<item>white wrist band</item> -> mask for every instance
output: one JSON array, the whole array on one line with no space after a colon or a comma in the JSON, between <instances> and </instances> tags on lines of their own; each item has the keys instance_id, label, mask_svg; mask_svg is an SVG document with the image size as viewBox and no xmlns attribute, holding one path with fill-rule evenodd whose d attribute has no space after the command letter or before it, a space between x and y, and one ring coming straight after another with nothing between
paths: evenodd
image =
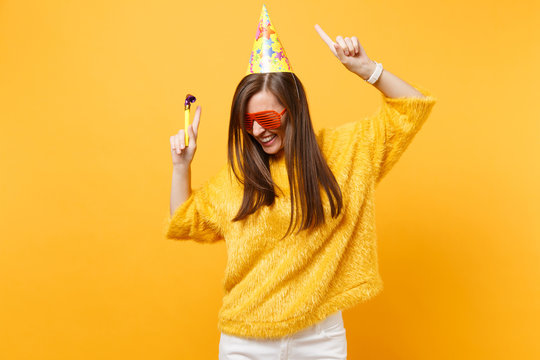
<instances>
[{"instance_id":1,"label":"white wrist band","mask_svg":"<svg viewBox=\"0 0 540 360\"><path fill-rule=\"evenodd\" d=\"M377 62L375 62L376 64L376 68L372 75L371 75L369 79L366 80L368 83L373 84L378 80L382 72L383 68L382 64Z\"/></svg>"}]
</instances>

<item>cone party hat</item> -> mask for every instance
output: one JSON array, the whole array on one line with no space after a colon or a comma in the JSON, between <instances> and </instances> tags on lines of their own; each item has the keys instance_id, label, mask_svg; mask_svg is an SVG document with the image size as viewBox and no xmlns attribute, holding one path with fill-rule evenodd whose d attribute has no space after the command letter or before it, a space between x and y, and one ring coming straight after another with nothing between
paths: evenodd
<instances>
[{"instance_id":1,"label":"cone party hat","mask_svg":"<svg viewBox=\"0 0 540 360\"><path fill-rule=\"evenodd\" d=\"M266 6L263 4L261 13L258 24L254 42L246 74L276 72L293 72L292 68L281 43L278 38L276 31L270 20Z\"/></svg>"}]
</instances>

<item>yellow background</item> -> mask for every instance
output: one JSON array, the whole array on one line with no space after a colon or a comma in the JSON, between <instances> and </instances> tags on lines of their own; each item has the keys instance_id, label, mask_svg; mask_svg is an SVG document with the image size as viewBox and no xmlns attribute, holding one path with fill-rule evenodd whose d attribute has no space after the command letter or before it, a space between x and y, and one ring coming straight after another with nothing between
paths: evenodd
<instances>
[{"instance_id":1,"label":"yellow background","mask_svg":"<svg viewBox=\"0 0 540 360\"><path fill-rule=\"evenodd\" d=\"M256 1L0 1L0 225L0 359L217 359L219 336L217 325L226 255L224 242L212 245L164 240L161 225L169 210L171 165L169 137L183 127L182 103L186 93L193 93L203 108L196 156L192 167L194 188L200 185L225 162L229 112L234 89L244 75L262 4ZM540 215L539 123L538 96L540 53L540 5L538 1L385 1L266 1L269 13L294 69L306 88L315 129L337 125L372 114L381 102L379 91L345 69L312 28L317 22L331 36L357 36L369 56L400 77L428 88L439 100L426 124L377 191L377 223L381 274L386 288L375 299L343 312L350 359L540 359Z\"/></svg>"}]
</instances>

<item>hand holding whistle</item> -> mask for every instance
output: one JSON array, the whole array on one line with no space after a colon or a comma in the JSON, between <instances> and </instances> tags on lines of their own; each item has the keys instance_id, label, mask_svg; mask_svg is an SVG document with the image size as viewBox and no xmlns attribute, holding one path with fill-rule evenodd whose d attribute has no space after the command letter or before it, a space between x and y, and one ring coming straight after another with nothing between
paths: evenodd
<instances>
[{"instance_id":1,"label":"hand holding whistle","mask_svg":"<svg viewBox=\"0 0 540 360\"><path fill-rule=\"evenodd\" d=\"M196 150L197 145L198 131L202 108L199 104L195 112L193 123L189 126L186 119L186 129L181 129L174 135L170 136L171 151L172 161L174 167L178 166L185 169L191 164ZM187 134L189 134L189 146L186 139L188 139Z\"/></svg>"}]
</instances>

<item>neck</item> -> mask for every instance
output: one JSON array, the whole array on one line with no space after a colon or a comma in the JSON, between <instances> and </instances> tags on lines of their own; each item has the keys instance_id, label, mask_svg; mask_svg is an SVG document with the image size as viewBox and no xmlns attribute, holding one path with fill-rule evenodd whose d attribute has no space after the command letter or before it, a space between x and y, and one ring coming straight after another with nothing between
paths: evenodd
<instances>
[{"instance_id":1,"label":"neck","mask_svg":"<svg viewBox=\"0 0 540 360\"><path fill-rule=\"evenodd\" d=\"M278 161L284 158L284 150L283 147L280 151L275 154L271 155L272 160L277 161Z\"/></svg>"}]
</instances>

